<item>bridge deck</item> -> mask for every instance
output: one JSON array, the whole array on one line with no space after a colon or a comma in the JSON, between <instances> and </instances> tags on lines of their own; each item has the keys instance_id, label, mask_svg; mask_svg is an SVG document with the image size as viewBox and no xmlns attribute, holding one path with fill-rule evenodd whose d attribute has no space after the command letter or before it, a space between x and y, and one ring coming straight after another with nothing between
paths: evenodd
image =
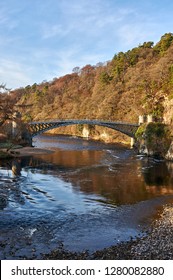
<instances>
[{"instance_id":1,"label":"bridge deck","mask_svg":"<svg viewBox=\"0 0 173 280\"><path fill-rule=\"evenodd\" d=\"M114 121L97 120L81 119L82 120L74 119L50 119L52 120L47 119L49 120L39 121L29 122L29 126L30 124L34 124L51 123L68 123L68 122L76 124L79 123L83 124L87 124L100 125L100 123L111 124L123 124L139 127L139 124L137 123L132 123L117 121L116 122Z\"/></svg>"}]
</instances>

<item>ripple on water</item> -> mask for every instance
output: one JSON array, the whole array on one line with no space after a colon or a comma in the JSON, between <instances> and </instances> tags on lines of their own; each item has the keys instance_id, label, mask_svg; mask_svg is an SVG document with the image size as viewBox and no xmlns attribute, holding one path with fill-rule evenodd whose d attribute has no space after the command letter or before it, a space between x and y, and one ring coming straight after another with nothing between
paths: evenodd
<instances>
[{"instance_id":1,"label":"ripple on water","mask_svg":"<svg viewBox=\"0 0 173 280\"><path fill-rule=\"evenodd\" d=\"M167 168L164 163L156 163L134 156L132 151L123 147L93 142L88 142L78 139L69 139L61 137L60 141L55 137L53 145L57 152L52 154L23 158L21 162L21 176L14 177L9 169L5 167L0 169L0 197L7 198L7 204L0 208L0 242L4 245L0 253L0 257L19 258L24 255L39 258L40 254L55 248L59 244L70 250L91 250L101 249L120 241L127 240L132 236L140 234L144 228L148 226L154 218L158 209L168 201L172 199L173 189L170 172L171 167ZM52 143L44 135L41 145L51 147Z\"/></svg>"}]
</instances>

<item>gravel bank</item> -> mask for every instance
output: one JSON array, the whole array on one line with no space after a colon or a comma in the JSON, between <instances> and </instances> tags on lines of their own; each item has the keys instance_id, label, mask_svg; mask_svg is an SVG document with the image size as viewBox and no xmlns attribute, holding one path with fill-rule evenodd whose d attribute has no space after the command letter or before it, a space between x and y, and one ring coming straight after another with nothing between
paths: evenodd
<instances>
[{"instance_id":1,"label":"gravel bank","mask_svg":"<svg viewBox=\"0 0 173 280\"><path fill-rule=\"evenodd\" d=\"M114 259L119 260L129 259L127 260L152 260L150 259L159 260L173 260L173 205L166 205L159 219L152 224L151 228L145 237L135 239L128 242L124 242L119 244L115 246L111 246L110 248L106 248L102 250L94 252L94 253L90 255L88 251L80 253L66 251L62 248L57 249L57 250L43 256L43 259L56 259L67 260L69 259L74 260L81 259L110 260Z\"/></svg>"},{"instance_id":2,"label":"gravel bank","mask_svg":"<svg viewBox=\"0 0 173 280\"><path fill-rule=\"evenodd\" d=\"M133 255L134 259L154 259L163 260L161 259L169 260L173 259L173 205L167 205L164 209L163 213L161 215L160 219L156 220L152 226L150 233L144 238L140 240L136 246L132 246L131 251L132 256Z\"/></svg>"}]
</instances>

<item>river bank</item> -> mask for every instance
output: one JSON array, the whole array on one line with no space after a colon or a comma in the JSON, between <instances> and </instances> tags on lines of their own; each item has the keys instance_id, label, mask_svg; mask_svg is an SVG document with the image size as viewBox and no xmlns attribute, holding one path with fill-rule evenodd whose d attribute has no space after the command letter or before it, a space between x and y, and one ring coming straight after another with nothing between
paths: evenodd
<instances>
[{"instance_id":1,"label":"river bank","mask_svg":"<svg viewBox=\"0 0 173 280\"><path fill-rule=\"evenodd\" d=\"M155 221L149 230L145 232L145 236L141 237L137 237L126 242L120 242L120 243L110 247L90 253L88 250L80 252L70 251L64 249L63 244L59 245L58 248L47 254L42 254L42 257L39 259L48 260L173 260L173 218L172 220L173 213L173 207L171 204L166 206L164 210L159 219ZM3 242L0 242L0 247L4 246ZM19 259L27 259L26 255L25 257ZM34 255L33 258L29 258L30 259L35 259ZM37 254L37 252L34 253Z\"/></svg>"},{"instance_id":2,"label":"river bank","mask_svg":"<svg viewBox=\"0 0 173 280\"><path fill-rule=\"evenodd\" d=\"M121 242L121 243L111 247L96 251L91 255L87 250L81 253L65 251L63 247L53 251L49 254L43 255L43 259L51 260L55 259L86 260L133 260L172 260L173 258L173 207L171 203L165 207L163 212L158 220L154 221L150 229L146 232L144 237L137 237L127 242Z\"/></svg>"},{"instance_id":3,"label":"river bank","mask_svg":"<svg viewBox=\"0 0 173 280\"><path fill-rule=\"evenodd\" d=\"M11 148L8 148L0 147L0 159L10 158L17 157L21 157L33 155L46 154L53 153L53 150L44 149L33 147L27 147L17 146L17 145Z\"/></svg>"}]
</instances>

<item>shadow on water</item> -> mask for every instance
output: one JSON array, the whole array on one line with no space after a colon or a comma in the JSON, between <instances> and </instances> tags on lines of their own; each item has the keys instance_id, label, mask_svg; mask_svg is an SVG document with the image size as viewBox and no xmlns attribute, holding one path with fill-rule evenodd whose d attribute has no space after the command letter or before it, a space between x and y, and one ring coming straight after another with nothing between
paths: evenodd
<instances>
[{"instance_id":1,"label":"shadow on water","mask_svg":"<svg viewBox=\"0 0 173 280\"><path fill-rule=\"evenodd\" d=\"M136 156L132 150L119 145L111 145L78 139L64 138L57 138L43 137L38 139L37 143L39 147L53 148L55 152L43 155L18 158L8 161L0 161L0 241L1 247L0 258L24 258L24 256L35 258L40 258L40 254L48 252L63 243L66 248L72 250L82 250L86 249L93 250L103 248L141 233L143 228L147 227L154 218L157 212L167 203L173 201L173 163L167 162L157 162L151 159Z\"/></svg>"}]
</instances>

